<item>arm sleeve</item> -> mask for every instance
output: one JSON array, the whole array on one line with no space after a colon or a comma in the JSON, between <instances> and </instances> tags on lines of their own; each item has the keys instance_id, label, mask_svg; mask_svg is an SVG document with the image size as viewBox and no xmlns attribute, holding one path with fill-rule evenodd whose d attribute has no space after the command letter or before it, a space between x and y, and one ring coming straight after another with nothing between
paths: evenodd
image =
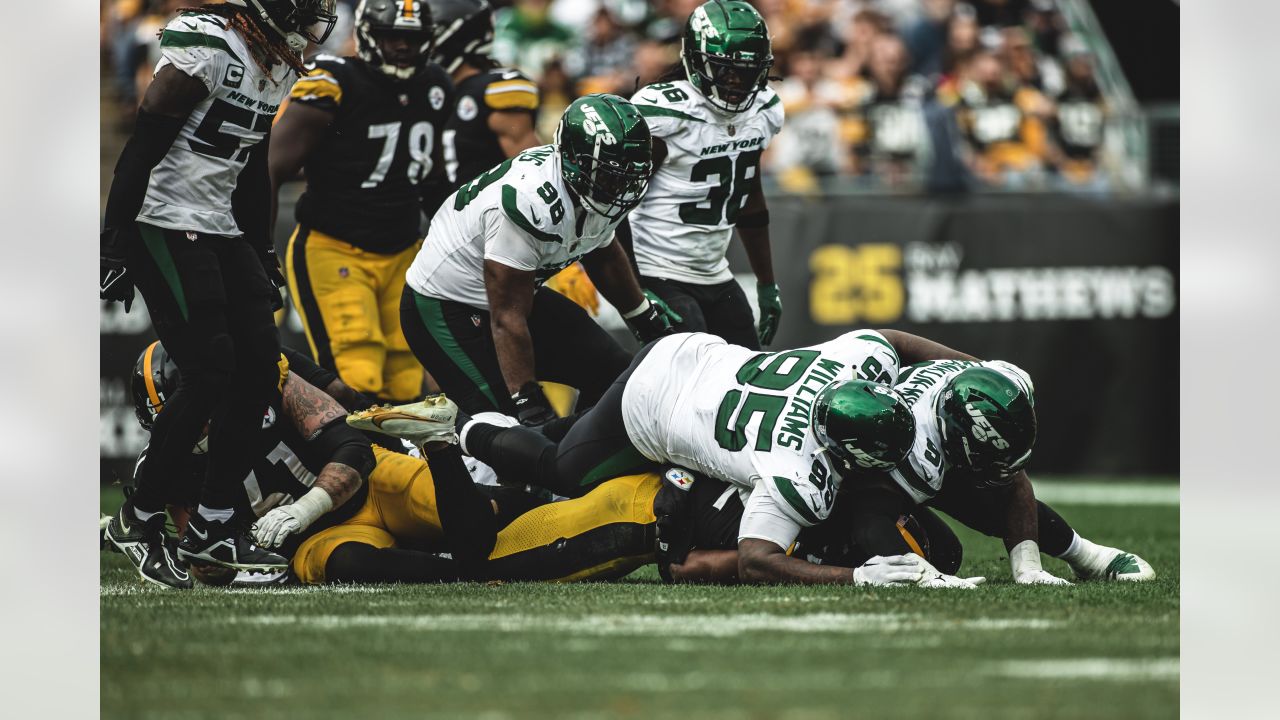
<instances>
[{"instance_id":1,"label":"arm sleeve","mask_svg":"<svg viewBox=\"0 0 1280 720\"><path fill-rule=\"evenodd\" d=\"M326 389L338 376L333 372L321 367L313 361L311 357L293 348L286 346L282 348L282 353L288 361L289 371L297 375L311 385L322 390Z\"/></svg>"},{"instance_id":2,"label":"arm sleeve","mask_svg":"<svg viewBox=\"0 0 1280 720\"><path fill-rule=\"evenodd\" d=\"M485 246L484 259L494 261L518 270L534 271L538 268L540 257L537 241L529 236L509 215L498 209L490 209L485 216Z\"/></svg>"}]
</instances>

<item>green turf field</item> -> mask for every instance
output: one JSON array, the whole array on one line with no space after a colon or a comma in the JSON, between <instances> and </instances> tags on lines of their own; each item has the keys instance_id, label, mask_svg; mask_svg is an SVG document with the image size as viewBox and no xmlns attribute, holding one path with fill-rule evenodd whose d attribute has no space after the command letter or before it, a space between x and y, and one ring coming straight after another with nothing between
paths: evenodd
<instances>
[{"instance_id":1,"label":"green turf field","mask_svg":"<svg viewBox=\"0 0 1280 720\"><path fill-rule=\"evenodd\" d=\"M144 587L120 555L103 553L101 567L101 695L104 718L398 718L482 716L488 718L570 717L863 718L1168 718L1178 716L1179 528L1175 484L1131 486L1129 495L1065 483L1049 501L1088 538L1134 551L1150 561L1162 578L1144 585L1092 583L1066 588L1013 586L1002 544L958 528L967 552L961 575L987 575L991 580L976 591L789 587L664 587L650 567L617 584L290 588L271 591L201 589L181 594ZM1066 565L1046 557L1046 569L1066 576ZM119 500L104 493L104 511Z\"/></svg>"}]
</instances>

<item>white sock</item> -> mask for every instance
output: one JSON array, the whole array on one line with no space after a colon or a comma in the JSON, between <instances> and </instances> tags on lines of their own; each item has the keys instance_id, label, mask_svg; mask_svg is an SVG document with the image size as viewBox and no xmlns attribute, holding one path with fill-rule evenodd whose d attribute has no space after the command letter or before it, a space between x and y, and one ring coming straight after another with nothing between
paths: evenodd
<instances>
[{"instance_id":1,"label":"white sock","mask_svg":"<svg viewBox=\"0 0 1280 720\"><path fill-rule=\"evenodd\" d=\"M136 518L144 523L156 515L160 514L160 512L146 512L134 506L133 513Z\"/></svg>"},{"instance_id":2,"label":"white sock","mask_svg":"<svg viewBox=\"0 0 1280 720\"><path fill-rule=\"evenodd\" d=\"M1093 561L1101 547L1073 532L1073 539L1068 548L1060 557L1063 560L1074 566Z\"/></svg>"},{"instance_id":3,"label":"white sock","mask_svg":"<svg viewBox=\"0 0 1280 720\"><path fill-rule=\"evenodd\" d=\"M234 516L234 509L211 509L201 504L198 508L198 513L203 519L213 522L227 522Z\"/></svg>"}]
</instances>

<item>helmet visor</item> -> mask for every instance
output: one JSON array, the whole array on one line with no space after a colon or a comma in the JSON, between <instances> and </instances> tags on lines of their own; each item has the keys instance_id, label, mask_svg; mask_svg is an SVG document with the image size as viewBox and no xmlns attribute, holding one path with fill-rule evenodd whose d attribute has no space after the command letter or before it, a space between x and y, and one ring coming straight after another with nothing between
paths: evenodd
<instances>
[{"instance_id":1,"label":"helmet visor","mask_svg":"<svg viewBox=\"0 0 1280 720\"><path fill-rule=\"evenodd\" d=\"M721 107L734 111L742 111L750 106L767 79L767 74L772 64L772 58L760 60L738 60L727 57L703 54L700 62L695 64L695 71L705 79L712 87Z\"/></svg>"},{"instance_id":2,"label":"helmet visor","mask_svg":"<svg viewBox=\"0 0 1280 720\"><path fill-rule=\"evenodd\" d=\"M297 32L311 42L317 44L322 44L329 38L336 24L337 18L335 6L337 0L299 0L291 18L291 25L297 28Z\"/></svg>"}]
</instances>

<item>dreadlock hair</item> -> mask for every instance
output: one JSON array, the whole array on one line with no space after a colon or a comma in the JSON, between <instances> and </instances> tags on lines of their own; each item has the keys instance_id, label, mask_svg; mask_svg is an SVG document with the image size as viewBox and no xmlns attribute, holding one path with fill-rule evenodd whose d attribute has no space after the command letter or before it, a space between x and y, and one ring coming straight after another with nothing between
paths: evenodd
<instances>
[{"instance_id":1,"label":"dreadlock hair","mask_svg":"<svg viewBox=\"0 0 1280 720\"><path fill-rule=\"evenodd\" d=\"M188 12L215 15L224 19L233 28L248 40L254 56L254 61L265 74L271 75L270 65L275 61L281 62L291 68L300 76L306 74L306 67L301 57L292 50L283 38L277 36L274 32L269 35L265 33L249 10L242 6L219 3L206 3L197 7L178 7L178 13Z\"/></svg>"}]
</instances>

